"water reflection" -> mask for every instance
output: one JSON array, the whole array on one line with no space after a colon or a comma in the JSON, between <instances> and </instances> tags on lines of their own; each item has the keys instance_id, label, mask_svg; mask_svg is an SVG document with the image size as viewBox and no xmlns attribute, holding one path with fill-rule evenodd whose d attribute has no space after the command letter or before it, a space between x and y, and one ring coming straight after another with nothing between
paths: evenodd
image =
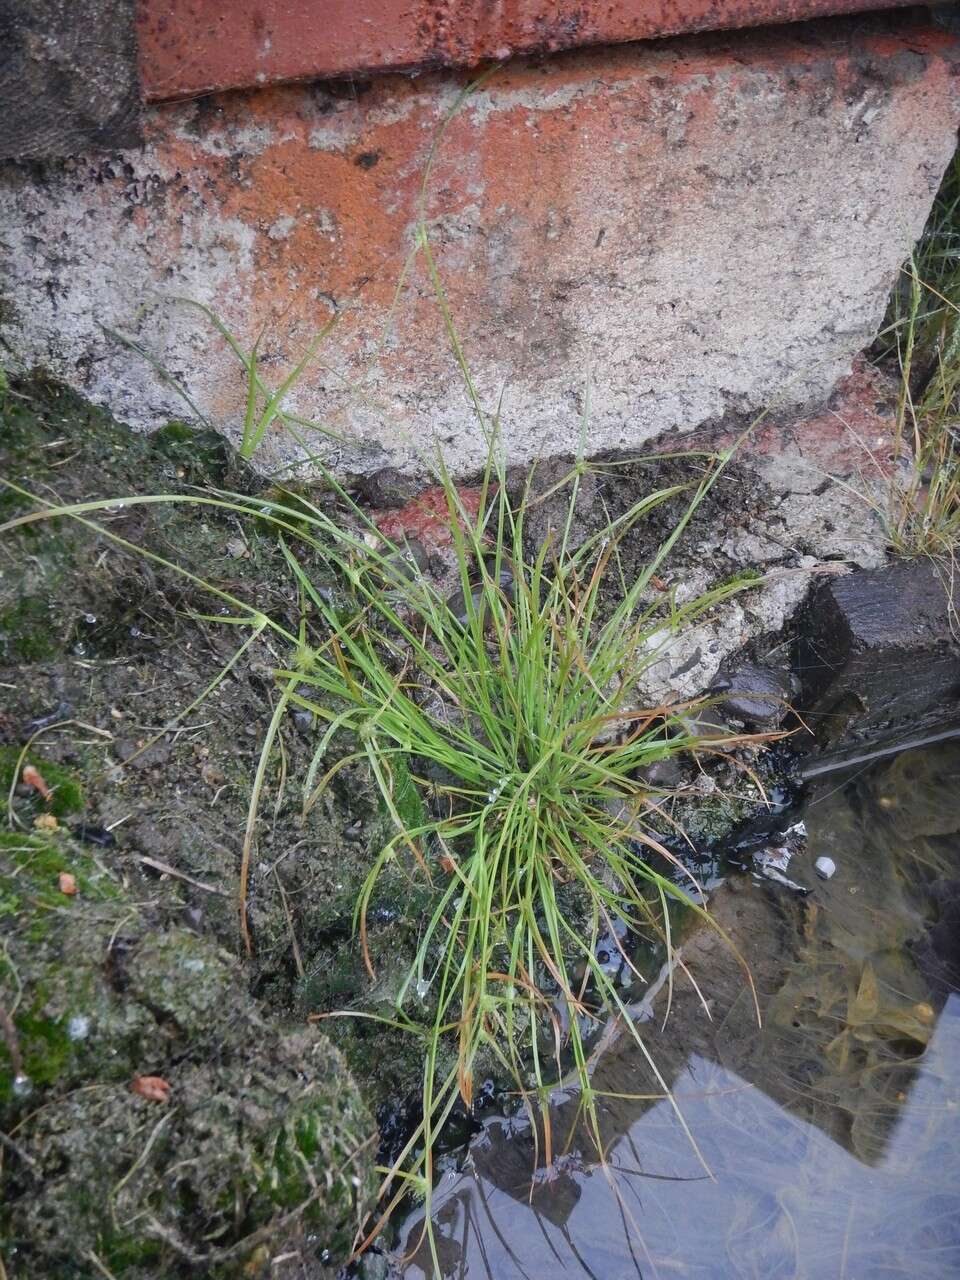
<instances>
[{"instance_id":1,"label":"water reflection","mask_svg":"<svg viewBox=\"0 0 960 1280\"><path fill-rule=\"evenodd\" d=\"M825 779L804 813L810 835L807 853L792 868L814 891L803 899L746 876L732 876L713 899L716 913L746 955L758 986L765 1024L759 1030L741 972L715 935L699 932L684 943L684 960L709 1000L711 1021L691 985L680 980L665 1033L651 1026L646 1039L713 1176L695 1154L673 1110L635 1046L622 1040L596 1071L605 1166L582 1125L575 1096L557 1099L551 1128L561 1157L534 1176L534 1136L523 1121L490 1120L457 1170L448 1172L433 1199L436 1235L445 1276L497 1280L558 1274L616 1280L627 1277L759 1280L943 1280L960 1275L960 1001L960 804L960 743L906 753L847 780ZM404 1228L405 1247L416 1251L398 1272L411 1280L431 1273L426 1248L414 1249L422 1224L415 1213ZM838 873L826 883L816 881L812 863L823 853L836 860Z\"/></svg>"}]
</instances>

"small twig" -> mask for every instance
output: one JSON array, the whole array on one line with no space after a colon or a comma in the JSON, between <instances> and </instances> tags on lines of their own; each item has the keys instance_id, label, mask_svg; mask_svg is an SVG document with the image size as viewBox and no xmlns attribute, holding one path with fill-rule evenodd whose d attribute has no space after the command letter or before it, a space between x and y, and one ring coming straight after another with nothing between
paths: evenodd
<instances>
[{"instance_id":1,"label":"small twig","mask_svg":"<svg viewBox=\"0 0 960 1280\"><path fill-rule=\"evenodd\" d=\"M154 1127L142 1151L126 1173L117 1183L110 1192L111 1212L120 1193L136 1172L146 1161L162 1129L177 1113L177 1109L175 1108L167 1112Z\"/></svg>"},{"instance_id":2,"label":"small twig","mask_svg":"<svg viewBox=\"0 0 960 1280\"><path fill-rule=\"evenodd\" d=\"M27 1168L38 1177L41 1170L36 1160L32 1157L12 1138L7 1134L0 1130L0 1144L10 1149Z\"/></svg>"},{"instance_id":3,"label":"small twig","mask_svg":"<svg viewBox=\"0 0 960 1280\"><path fill-rule=\"evenodd\" d=\"M116 1280L115 1276L106 1266L94 1251L91 1248L85 1255L106 1280Z\"/></svg>"},{"instance_id":4,"label":"small twig","mask_svg":"<svg viewBox=\"0 0 960 1280\"><path fill-rule=\"evenodd\" d=\"M229 896L224 889L204 883L187 874L180 871L160 860L144 855L134 855L138 861L160 872L182 880L203 891L222 896Z\"/></svg>"},{"instance_id":5,"label":"small twig","mask_svg":"<svg viewBox=\"0 0 960 1280\"><path fill-rule=\"evenodd\" d=\"M198 1253L172 1229L164 1226L154 1218L149 1219L145 1228L149 1234L161 1240L192 1265L208 1267L231 1259L241 1254L247 1254L259 1244L270 1238L301 1217L312 1204L329 1190L328 1183L340 1175L365 1150L377 1140L377 1134L372 1134L350 1154L322 1185L318 1185L303 1202L283 1215L267 1223L227 1248L211 1250L205 1254Z\"/></svg>"},{"instance_id":6,"label":"small twig","mask_svg":"<svg viewBox=\"0 0 960 1280\"><path fill-rule=\"evenodd\" d=\"M7 1047L15 1077L24 1075L23 1060L18 1037L14 1022L4 1006L0 1005L0 1029Z\"/></svg>"},{"instance_id":7,"label":"small twig","mask_svg":"<svg viewBox=\"0 0 960 1280\"><path fill-rule=\"evenodd\" d=\"M302 979L305 973L294 929L293 921L286 894L278 871L276 867L274 872L286 918L291 939L292 952L298 977Z\"/></svg>"}]
</instances>

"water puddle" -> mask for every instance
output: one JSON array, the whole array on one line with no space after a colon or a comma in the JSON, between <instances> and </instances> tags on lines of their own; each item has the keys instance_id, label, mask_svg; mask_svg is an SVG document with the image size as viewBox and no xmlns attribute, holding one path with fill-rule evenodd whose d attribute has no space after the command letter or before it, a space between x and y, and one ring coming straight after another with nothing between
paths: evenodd
<instances>
[{"instance_id":1,"label":"water puddle","mask_svg":"<svg viewBox=\"0 0 960 1280\"><path fill-rule=\"evenodd\" d=\"M683 943L683 962L703 993L711 1018L687 975L678 970L665 1031L666 993L645 1028L645 1041L701 1152L699 1158L645 1056L625 1036L602 1058L595 1075L606 1164L599 1161L574 1096L558 1098L552 1110L553 1166L536 1170L535 1138L525 1117L493 1117L436 1188L434 1222L444 1276L486 1280L563 1276L775 1280L943 1280L960 1275L960 943L960 744L954 740L817 781L803 812L809 843L791 862L790 876L811 890L804 896L748 872L732 873L713 896L714 911L751 966L764 1016L761 1029L738 962L716 935L699 929ZM401 1232L401 1275L411 1280L432 1274L419 1213L413 1213ZM837 872L824 882L813 871L817 857L831 857Z\"/></svg>"}]
</instances>

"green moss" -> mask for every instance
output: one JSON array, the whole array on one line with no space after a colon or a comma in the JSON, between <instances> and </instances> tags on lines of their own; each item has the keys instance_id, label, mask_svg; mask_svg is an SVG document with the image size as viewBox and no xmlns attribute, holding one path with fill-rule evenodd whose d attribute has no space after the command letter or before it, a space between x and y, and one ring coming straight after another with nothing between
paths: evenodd
<instances>
[{"instance_id":1,"label":"green moss","mask_svg":"<svg viewBox=\"0 0 960 1280\"><path fill-rule=\"evenodd\" d=\"M223 483L234 464L228 447L222 436L210 429L200 429L179 421L172 421L150 437L150 449L156 459L171 465L175 470L177 479L190 483Z\"/></svg>"},{"instance_id":2,"label":"green moss","mask_svg":"<svg viewBox=\"0 0 960 1280\"><path fill-rule=\"evenodd\" d=\"M0 1125L17 1128L18 1142L45 1171L39 1188L15 1160L5 1164L0 1228L35 1275L77 1274L93 1248L119 1280L171 1273L180 1260L147 1229L154 1220L201 1255L241 1241L252 1232L277 1222L276 1249L307 1226L336 1257L346 1254L359 1200L373 1194L372 1122L336 1049L315 1029L286 1033L263 1021L232 958L192 931L151 927L99 859L61 833L42 835L11 833L0 835L0 983L8 992L19 1057L30 1091L14 1090L10 1046L0 1038ZM173 1105L167 1111L129 1091L136 1074L159 1074L170 1083ZM65 869L76 878L77 894L64 896L57 880ZM222 1274L239 1275L244 1260L242 1251Z\"/></svg>"},{"instance_id":3,"label":"green moss","mask_svg":"<svg viewBox=\"0 0 960 1280\"><path fill-rule=\"evenodd\" d=\"M33 596L25 596L13 606L0 612L0 662L6 664L20 662L40 662L50 660L62 650L55 640L56 633L52 626L53 610L50 600Z\"/></svg>"},{"instance_id":4,"label":"green moss","mask_svg":"<svg viewBox=\"0 0 960 1280\"><path fill-rule=\"evenodd\" d=\"M37 814L48 813L60 818L82 812L84 805L83 788L72 772L29 751L20 764L21 747L0 747L0 795L4 798L8 795L19 763L20 770L29 765L36 767L53 795L48 802L35 790L30 797L17 801L17 810L25 818L31 818Z\"/></svg>"},{"instance_id":5,"label":"green moss","mask_svg":"<svg viewBox=\"0 0 960 1280\"><path fill-rule=\"evenodd\" d=\"M83 946L88 946L97 935L97 927L116 918L123 902L120 887L92 857L60 835L38 836L0 833L0 925L7 937L0 955L0 974L5 988L17 991L14 1019L24 1070L35 1088L54 1086L84 1068L88 1048L85 1033L97 1011L97 992L103 985L98 973L88 964L62 963L62 949L73 925L79 921ZM9 1046L0 1040L0 1113L14 1102ZM69 872L76 880L77 894L68 896L59 889L60 873ZM85 1021L71 1023L78 1016Z\"/></svg>"},{"instance_id":6,"label":"green moss","mask_svg":"<svg viewBox=\"0 0 960 1280\"><path fill-rule=\"evenodd\" d=\"M747 567L733 574L716 584L716 588L726 588L763 582L764 573L757 568Z\"/></svg>"}]
</instances>

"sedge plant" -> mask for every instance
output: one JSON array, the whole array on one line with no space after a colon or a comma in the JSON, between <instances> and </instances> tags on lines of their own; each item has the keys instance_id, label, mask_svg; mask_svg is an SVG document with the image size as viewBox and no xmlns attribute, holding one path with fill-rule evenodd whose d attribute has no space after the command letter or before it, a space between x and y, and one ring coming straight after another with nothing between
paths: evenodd
<instances>
[{"instance_id":1,"label":"sedge plant","mask_svg":"<svg viewBox=\"0 0 960 1280\"><path fill-rule=\"evenodd\" d=\"M272 426L278 423L313 460L301 431L305 429L335 440L341 438L329 428L295 414L285 407L286 400L299 382L337 322L336 314L315 334L301 357L274 388L268 385L264 376L261 349L265 331L261 328L251 349L246 350L239 339L213 309L194 299L174 296L168 301L197 311L220 335L241 366L245 383L244 406L238 453L246 461L251 460L259 450ZM128 334L103 326L105 333L140 356L154 369L161 381L172 388L198 420L209 426L209 421L188 390L143 343Z\"/></svg>"},{"instance_id":2,"label":"sedge plant","mask_svg":"<svg viewBox=\"0 0 960 1280\"><path fill-rule=\"evenodd\" d=\"M953 280L952 297L941 293L936 311L929 310L930 288L922 279L914 261L906 271L909 289L906 314L897 334L900 381L893 455L910 459L905 479L890 486L886 526L893 551L902 556L926 556L952 565L960 539L960 282L960 265Z\"/></svg>"},{"instance_id":3,"label":"sedge plant","mask_svg":"<svg viewBox=\"0 0 960 1280\"><path fill-rule=\"evenodd\" d=\"M643 767L677 753L723 749L732 740L697 738L686 705L636 706L636 682L675 636L706 610L756 583L731 582L682 604L650 587L667 555L723 468L725 458L714 459L686 496L682 484L655 489L575 549L570 534L584 463L571 466L565 523L534 552L525 534L530 488L512 500L494 422L477 515L471 516L441 460L437 467L446 498L458 589L455 604L424 577L412 576L400 546L376 538L357 507L352 528L309 506L310 539L349 588L352 608L316 589L289 539L285 551L301 597L322 621L322 640L297 645L289 668L276 671L286 701L311 710L326 724L303 788L306 814L338 770L364 759L379 788L394 830L377 852L357 903L355 924L368 966L367 912L384 872L401 859L433 889L433 905L389 1019L424 1039L422 1122L392 1167L383 1170L385 1201L368 1240L414 1182L429 1200L436 1138L459 1099L470 1106L477 1060L497 1060L541 1123L550 1161L548 1099L570 1062L583 1105L601 1155L587 1045L598 1008L626 1018L666 1097L670 1093L597 953L597 938L618 920L671 948L671 902L680 902L707 917L703 895L675 858L643 823L656 798L642 780ZM619 573L618 545L639 520L665 502L686 502L669 536L633 582ZM350 733L357 747L324 773L324 761L336 735ZM288 524L288 515L278 503L271 516ZM409 804L411 779L422 803ZM452 1041L454 1065L441 1069Z\"/></svg>"},{"instance_id":4,"label":"sedge plant","mask_svg":"<svg viewBox=\"0 0 960 1280\"><path fill-rule=\"evenodd\" d=\"M960 426L960 152L947 171L920 241L903 267L889 307L886 324L876 343L881 362L896 368L898 387L891 457L897 464L878 495L874 486L861 486L860 496L866 497L884 524L892 552L905 558L928 557L951 572L960 538L960 451L957 433ZM864 441L860 441L878 476L888 476L888 469Z\"/></svg>"},{"instance_id":5,"label":"sedge plant","mask_svg":"<svg viewBox=\"0 0 960 1280\"><path fill-rule=\"evenodd\" d=\"M578 493L589 463L577 460L557 487L569 490L560 529L534 550L526 533L526 516L535 503L530 483L513 495L499 444L499 422L479 417L490 443L475 516L468 511L441 459L437 468L447 503L457 597L412 570L403 546L386 540L333 476L326 478L340 500L335 514L299 494L295 503L223 492L129 497L125 505L183 502L215 507L278 529L300 603L298 624L255 611L219 588L210 589L234 613L209 617L249 632L232 658L189 711L220 682L252 642L267 631L289 660L274 670L279 694L260 758L243 848L239 898L241 929L249 945L246 900L257 811L277 733L288 707L308 707L325 725L304 782L305 817L339 768L364 759L379 788L393 828L375 854L356 907L357 942L367 956L367 913L384 872L399 863L431 890L433 902L388 1020L421 1039L424 1049L422 1120L384 1177L380 1213L357 1244L368 1242L412 1186L430 1200L436 1139L459 1100L471 1104L475 1064L493 1060L515 1084L550 1153L549 1094L564 1079L579 1084L584 1115L603 1159L589 1059L590 1037L603 1015L623 1018L667 1098L671 1094L615 983L597 957L597 939L618 921L661 944L670 962L673 902L709 918L701 889L644 822L658 800L641 776L644 767L672 755L725 749L733 739L697 737L687 703L637 707L636 683L681 631L709 609L757 583L737 578L684 603L655 586L659 571L730 456L705 457L699 480L654 488L581 544L571 538ZM622 541L642 519L669 501L681 508L672 530L633 581L624 580L619 553ZM66 515L87 522L114 499L57 507L49 502L3 527ZM335 597L318 585L308 566L319 559L345 586ZM334 739L347 734L356 747L329 769L325 765ZM105 526L94 525L100 534L137 552Z\"/></svg>"}]
</instances>

